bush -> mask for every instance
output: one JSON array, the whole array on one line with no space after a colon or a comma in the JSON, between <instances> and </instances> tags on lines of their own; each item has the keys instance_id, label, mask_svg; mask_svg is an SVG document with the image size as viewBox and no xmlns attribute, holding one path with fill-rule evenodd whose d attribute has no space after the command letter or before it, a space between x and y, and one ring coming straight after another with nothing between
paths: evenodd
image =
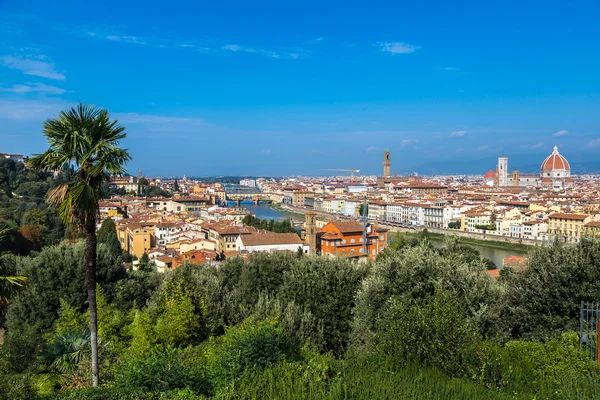
<instances>
[{"instance_id":1,"label":"bush","mask_svg":"<svg viewBox=\"0 0 600 400\"><path fill-rule=\"evenodd\" d=\"M261 369L277 362L287 357L294 357L296 353L295 349L287 342L283 329L277 321L270 321L254 322L248 321L227 330L225 335L213 344L209 362L211 375L217 388L223 388L247 370Z\"/></svg>"},{"instance_id":2,"label":"bush","mask_svg":"<svg viewBox=\"0 0 600 400\"><path fill-rule=\"evenodd\" d=\"M199 395L188 389L177 389L165 391L159 391L151 392L139 389L126 389L114 387L99 387L80 390L69 390L64 392L56 393L51 396L42 398L45 400L199 400L206 399L204 395Z\"/></svg>"},{"instance_id":3,"label":"bush","mask_svg":"<svg viewBox=\"0 0 600 400\"><path fill-rule=\"evenodd\" d=\"M17 399L22 400L36 400L37 398L36 392L32 381L33 379L31 375L24 374L20 375L14 375L6 374L5 371L0 371L0 400L13 400Z\"/></svg>"},{"instance_id":4,"label":"bush","mask_svg":"<svg viewBox=\"0 0 600 400\"><path fill-rule=\"evenodd\" d=\"M552 339L545 343L539 342L511 341L507 343L502 351L502 359L505 379L511 386L523 388L538 385L547 386L559 390L566 381L584 378L594 378L600 384L600 366L590 359L589 355L579 349L578 336L575 332L563 334L561 339Z\"/></svg>"},{"instance_id":5,"label":"bush","mask_svg":"<svg viewBox=\"0 0 600 400\"><path fill-rule=\"evenodd\" d=\"M351 263L347 260L311 257L304 257L284 273L284 280L279 292L280 299L285 304L294 303L303 312L310 312L316 320L318 326L322 327L324 346L321 350L332 351L337 354L341 354L346 348L349 338L356 296L361 280L365 277L368 267Z\"/></svg>"},{"instance_id":6,"label":"bush","mask_svg":"<svg viewBox=\"0 0 600 400\"><path fill-rule=\"evenodd\" d=\"M115 386L124 389L135 389L145 391L152 391L163 392L178 389L189 389L198 394L207 395L210 391L210 384L206 374L204 358L192 350L185 351L169 347L156 346L146 353L132 352L123 356L122 360L116 364L113 372Z\"/></svg>"},{"instance_id":7,"label":"bush","mask_svg":"<svg viewBox=\"0 0 600 400\"><path fill-rule=\"evenodd\" d=\"M428 297L422 302L418 302L412 299L398 298L393 298L390 302L388 309L378 321L378 348L382 354L388 354L406 361L420 363L439 368L453 376L471 377L471 366L469 362L469 354L474 346L479 340L479 335L461 310L458 300L448 292L437 292L434 296Z\"/></svg>"}]
</instances>

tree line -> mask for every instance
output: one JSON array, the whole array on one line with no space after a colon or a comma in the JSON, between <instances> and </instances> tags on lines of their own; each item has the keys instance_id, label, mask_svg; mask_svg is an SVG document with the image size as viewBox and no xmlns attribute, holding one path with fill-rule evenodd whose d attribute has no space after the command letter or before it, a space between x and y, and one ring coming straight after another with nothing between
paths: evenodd
<instances>
[{"instance_id":1,"label":"tree line","mask_svg":"<svg viewBox=\"0 0 600 400\"><path fill-rule=\"evenodd\" d=\"M420 393L442 385L450 398L462 392L474 398L568 398L576 392L590 398L599 394L600 370L588 355L579 350L577 333L580 302L600 299L600 243L586 239L573 247L557 242L545 247L532 249L528 269L519 272L505 267L496 280L487 273L485 260L474 257L457 238L448 238L441 249L432 248L425 235L415 242L396 238L373 264L359 264L344 260L280 254L256 254L246 261L236 257L223 262L219 268L187 265L165 274L148 271L123 271L112 233L102 239L98 249L98 314L99 352L104 389L90 393L89 347L84 346L89 336L84 273L84 242L47 247L34 257L19 258L16 272L29 277L28 287L12 301L7 314L7 333L0 360L5 383L11 379L29 379L31 390L39 390L41 376L52 385L52 398L83 398L75 395L122 396L173 396L184 392L188 398L268 398L269 391L290 393L290 398L303 398L302 389L308 386L325 398L335 398L336 391L355 393L356 398L379 398L367 388L378 388L392 398L413 391ZM408 377L424 375L428 386L413 386ZM392 391L389 370L405 376Z\"/></svg>"},{"instance_id":2,"label":"tree line","mask_svg":"<svg viewBox=\"0 0 600 400\"><path fill-rule=\"evenodd\" d=\"M299 233L294 226L292 220L288 219L283 220L279 221L263 219L258 218L253 215L247 215L242 219L243 224L247 226L251 226L255 228L269 231L277 233Z\"/></svg>"}]
</instances>

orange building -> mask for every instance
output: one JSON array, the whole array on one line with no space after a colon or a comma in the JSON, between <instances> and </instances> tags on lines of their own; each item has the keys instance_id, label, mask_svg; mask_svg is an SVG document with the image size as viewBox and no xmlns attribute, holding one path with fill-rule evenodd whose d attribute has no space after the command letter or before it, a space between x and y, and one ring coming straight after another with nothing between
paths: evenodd
<instances>
[{"instance_id":1,"label":"orange building","mask_svg":"<svg viewBox=\"0 0 600 400\"><path fill-rule=\"evenodd\" d=\"M322 256L334 256L348 258L358 258L366 256L363 250L363 228L362 224L356 221L329 221L317 234L317 249ZM374 259L387 246L387 229L380 228L375 224L367 224L367 254L370 259Z\"/></svg>"}]
</instances>

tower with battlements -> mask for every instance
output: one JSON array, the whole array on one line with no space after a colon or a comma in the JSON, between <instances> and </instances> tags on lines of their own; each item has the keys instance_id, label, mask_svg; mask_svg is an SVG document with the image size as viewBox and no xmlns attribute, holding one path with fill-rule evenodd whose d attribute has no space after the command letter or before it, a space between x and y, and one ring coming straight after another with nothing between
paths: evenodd
<instances>
[{"instance_id":1,"label":"tower with battlements","mask_svg":"<svg viewBox=\"0 0 600 400\"><path fill-rule=\"evenodd\" d=\"M390 177L391 163L390 152L386 150L384 153L383 166L383 176L386 177Z\"/></svg>"},{"instance_id":2,"label":"tower with battlements","mask_svg":"<svg viewBox=\"0 0 600 400\"><path fill-rule=\"evenodd\" d=\"M309 255L316 255L316 213L313 211L307 211L305 214L305 241L309 248Z\"/></svg>"}]
</instances>

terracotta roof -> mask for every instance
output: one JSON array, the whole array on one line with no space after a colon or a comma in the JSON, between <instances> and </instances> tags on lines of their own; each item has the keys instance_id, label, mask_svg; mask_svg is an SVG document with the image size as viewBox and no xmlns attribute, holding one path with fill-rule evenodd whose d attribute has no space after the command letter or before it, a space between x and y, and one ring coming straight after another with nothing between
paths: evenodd
<instances>
[{"instance_id":1,"label":"terracotta roof","mask_svg":"<svg viewBox=\"0 0 600 400\"><path fill-rule=\"evenodd\" d=\"M347 233L362 232L363 227L362 226L359 222L353 221L333 221L331 222L342 234Z\"/></svg>"},{"instance_id":2,"label":"terracotta roof","mask_svg":"<svg viewBox=\"0 0 600 400\"><path fill-rule=\"evenodd\" d=\"M491 270L487 270L486 272L491 276L498 279L500 270L498 269L493 269Z\"/></svg>"},{"instance_id":3,"label":"terracotta roof","mask_svg":"<svg viewBox=\"0 0 600 400\"><path fill-rule=\"evenodd\" d=\"M541 169L542 171L546 171L561 170L570 171L570 166L567 160L563 156L558 153L558 148L555 146L552 154L546 158L542 164Z\"/></svg>"},{"instance_id":4,"label":"terracotta roof","mask_svg":"<svg viewBox=\"0 0 600 400\"><path fill-rule=\"evenodd\" d=\"M293 233L275 233L270 232L266 233L260 233L248 235L241 236L241 240L244 245L247 246L274 245L284 245L288 244L299 245L299 246L304 244L297 234Z\"/></svg>"},{"instance_id":5,"label":"terracotta roof","mask_svg":"<svg viewBox=\"0 0 600 400\"><path fill-rule=\"evenodd\" d=\"M587 214L576 214L558 213L554 213L549 215L549 217L553 219L563 219L580 220L584 220L590 216Z\"/></svg>"},{"instance_id":6,"label":"terracotta roof","mask_svg":"<svg viewBox=\"0 0 600 400\"><path fill-rule=\"evenodd\" d=\"M495 179L496 174L495 173L494 171L490 170L484 175L484 179Z\"/></svg>"}]
</instances>

